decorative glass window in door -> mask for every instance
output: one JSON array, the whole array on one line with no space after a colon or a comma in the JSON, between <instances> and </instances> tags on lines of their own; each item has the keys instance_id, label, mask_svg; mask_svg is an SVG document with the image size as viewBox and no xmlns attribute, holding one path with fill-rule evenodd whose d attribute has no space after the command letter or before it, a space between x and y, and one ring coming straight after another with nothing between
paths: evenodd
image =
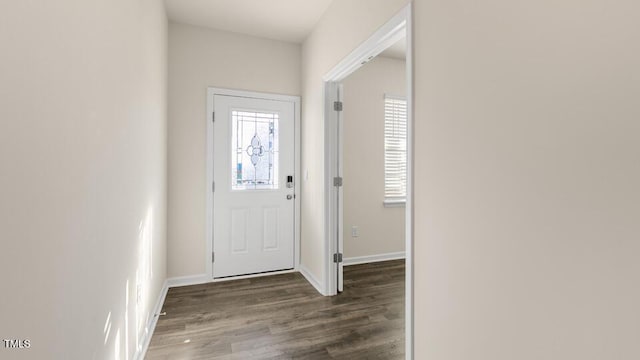
<instances>
[{"instance_id":1,"label":"decorative glass window in door","mask_svg":"<svg viewBox=\"0 0 640 360\"><path fill-rule=\"evenodd\" d=\"M232 190L278 189L278 135L278 127L279 113L258 112L239 110L231 110L232 144L231 160Z\"/></svg>"}]
</instances>

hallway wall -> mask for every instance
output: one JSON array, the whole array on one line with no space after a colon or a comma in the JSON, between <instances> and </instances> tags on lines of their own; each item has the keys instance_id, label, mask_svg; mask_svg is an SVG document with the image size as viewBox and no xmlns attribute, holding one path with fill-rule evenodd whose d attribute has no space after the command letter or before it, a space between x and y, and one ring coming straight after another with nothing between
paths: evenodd
<instances>
[{"instance_id":1,"label":"hallway wall","mask_svg":"<svg viewBox=\"0 0 640 360\"><path fill-rule=\"evenodd\" d=\"M166 103L167 21L162 1L155 0L35 1L2 1L0 12L0 171L0 339L31 340L29 349L8 349L0 342L0 359L132 359L147 334L146 328L166 277Z\"/></svg>"},{"instance_id":2,"label":"hallway wall","mask_svg":"<svg viewBox=\"0 0 640 360\"><path fill-rule=\"evenodd\" d=\"M416 359L460 360L619 359L640 359L640 261L640 165L640 29L638 25L639 1L571 0L493 0L480 2L441 0L415 0L415 10L415 293Z\"/></svg>"}]
</instances>

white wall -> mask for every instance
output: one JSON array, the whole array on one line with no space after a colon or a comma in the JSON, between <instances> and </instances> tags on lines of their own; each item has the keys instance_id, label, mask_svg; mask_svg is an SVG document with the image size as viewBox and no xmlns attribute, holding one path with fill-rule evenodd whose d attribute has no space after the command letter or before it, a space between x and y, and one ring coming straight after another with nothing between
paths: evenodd
<instances>
[{"instance_id":1,"label":"white wall","mask_svg":"<svg viewBox=\"0 0 640 360\"><path fill-rule=\"evenodd\" d=\"M406 61L379 56L361 67L343 81L343 153L344 235L344 257L349 258L403 252L405 248L405 207L387 207L383 206L384 196L384 95L406 96ZM352 237L351 226L357 226L360 233L358 237Z\"/></svg>"},{"instance_id":2,"label":"white wall","mask_svg":"<svg viewBox=\"0 0 640 360\"><path fill-rule=\"evenodd\" d=\"M476 3L445 0L419 0L415 2L415 201L416 359L460 360L607 359L640 359L640 190L640 105L640 49L639 2L594 0L531 1L493 0Z\"/></svg>"},{"instance_id":3,"label":"white wall","mask_svg":"<svg viewBox=\"0 0 640 360\"><path fill-rule=\"evenodd\" d=\"M173 23L169 24L169 182L168 209L168 273L170 277L179 276L200 275L205 273L207 260L205 230L206 191L211 187L206 184L205 162L206 148L206 121L211 118L206 113L206 94L208 86L292 95L300 95L300 45Z\"/></svg>"},{"instance_id":4,"label":"white wall","mask_svg":"<svg viewBox=\"0 0 640 360\"><path fill-rule=\"evenodd\" d=\"M131 359L144 335L144 329L166 277L166 60L167 22L162 2L153 0L97 0L93 1L4 1L0 7L0 163L0 339L30 339L32 348L25 350L6 349L0 342L0 359ZM140 302L135 301L140 287Z\"/></svg>"},{"instance_id":5,"label":"white wall","mask_svg":"<svg viewBox=\"0 0 640 360\"><path fill-rule=\"evenodd\" d=\"M319 282L324 283L328 266L323 260L325 251L324 176L324 148L325 144L323 115L324 109L323 76L404 6L407 0L335 0L327 10L314 30L304 42L302 48L302 162L303 172L308 174L308 179L303 182L301 200L302 235L301 262Z\"/></svg>"}]
</instances>

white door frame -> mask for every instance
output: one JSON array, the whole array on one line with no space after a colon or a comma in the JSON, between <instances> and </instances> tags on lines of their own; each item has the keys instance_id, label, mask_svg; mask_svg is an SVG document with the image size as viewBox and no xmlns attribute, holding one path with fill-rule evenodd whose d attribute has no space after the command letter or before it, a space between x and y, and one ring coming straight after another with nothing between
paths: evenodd
<instances>
[{"instance_id":1,"label":"white door frame","mask_svg":"<svg viewBox=\"0 0 640 360\"><path fill-rule=\"evenodd\" d=\"M338 120L338 112L334 111L333 105L334 101L339 101L341 81L371 59L406 35L407 47L406 61L407 91L407 136L408 142L407 165L406 232L405 244L406 262L405 284L406 288L405 319L406 359L413 359L414 330L413 313L414 315L413 296L414 269L413 264L413 160L414 156L413 141L413 102L412 25L412 7L411 2L346 57L324 76L325 106L324 118L325 124L325 186L325 262L326 266L325 283L326 295L335 295L337 291L337 270L333 260L333 254L339 251L338 246L342 233L342 187L333 186L333 178L342 176L342 166L340 161L343 150L338 137L339 129L342 125Z\"/></svg>"},{"instance_id":2,"label":"white door frame","mask_svg":"<svg viewBox=\"0 0 640 360\"><path fill-rule=\"evenodd\" d=\"M214 281L230 280L288 272L298 271L300 260L300 196L301 192L300 163L300 96L285 95L209 87L207 91L206 132L206 226L205 237L206 249L205 257L206 265L206 273L210 280L213 280L213 263L212 259L213 247L213 228L214 224L213 217L213 208L214 204L213 193L213 183L214 179L213 166L214 159L213 148L214 114L214 95L222 95L249 98L290 102L294 104L294 135L295 139L294 162L294 228L294 270L278 271L269 273L226 278Z\"/></svg>"}]
</instances>

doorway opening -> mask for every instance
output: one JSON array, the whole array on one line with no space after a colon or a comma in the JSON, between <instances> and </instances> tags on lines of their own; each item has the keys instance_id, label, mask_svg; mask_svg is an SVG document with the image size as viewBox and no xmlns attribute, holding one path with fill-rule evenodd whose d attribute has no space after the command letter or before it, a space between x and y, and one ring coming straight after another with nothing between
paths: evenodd
<instances>
[{"instance_id":1,"label":"doorway opening","mask_svg":"<svg viewBox=\"0 0 640 360\"><path fill-rule=\"evenodd\" d=\"M327 238L325 259L328 263L325 288L328 295L336 295L344 290L344 266L384 261L393 268L395 264L390 260L404 259L404 331L406 359L413 359L413 280L412 157L412 108L411 3L391 19L324 76L325 94L325 129L327 141L325 149ZM382 84L384 79L374 85L375 77L365 72L376 72L383 68L397 68L401 59L403 68L400 87ZM390 220L396 230L391 233L383 231ZM374 88L380 93L370 98L365 98ZM380 121L368 128L365 122ZM398 82L397 70L396 77L386 82Z\"/></svg>"}]
</instances>

